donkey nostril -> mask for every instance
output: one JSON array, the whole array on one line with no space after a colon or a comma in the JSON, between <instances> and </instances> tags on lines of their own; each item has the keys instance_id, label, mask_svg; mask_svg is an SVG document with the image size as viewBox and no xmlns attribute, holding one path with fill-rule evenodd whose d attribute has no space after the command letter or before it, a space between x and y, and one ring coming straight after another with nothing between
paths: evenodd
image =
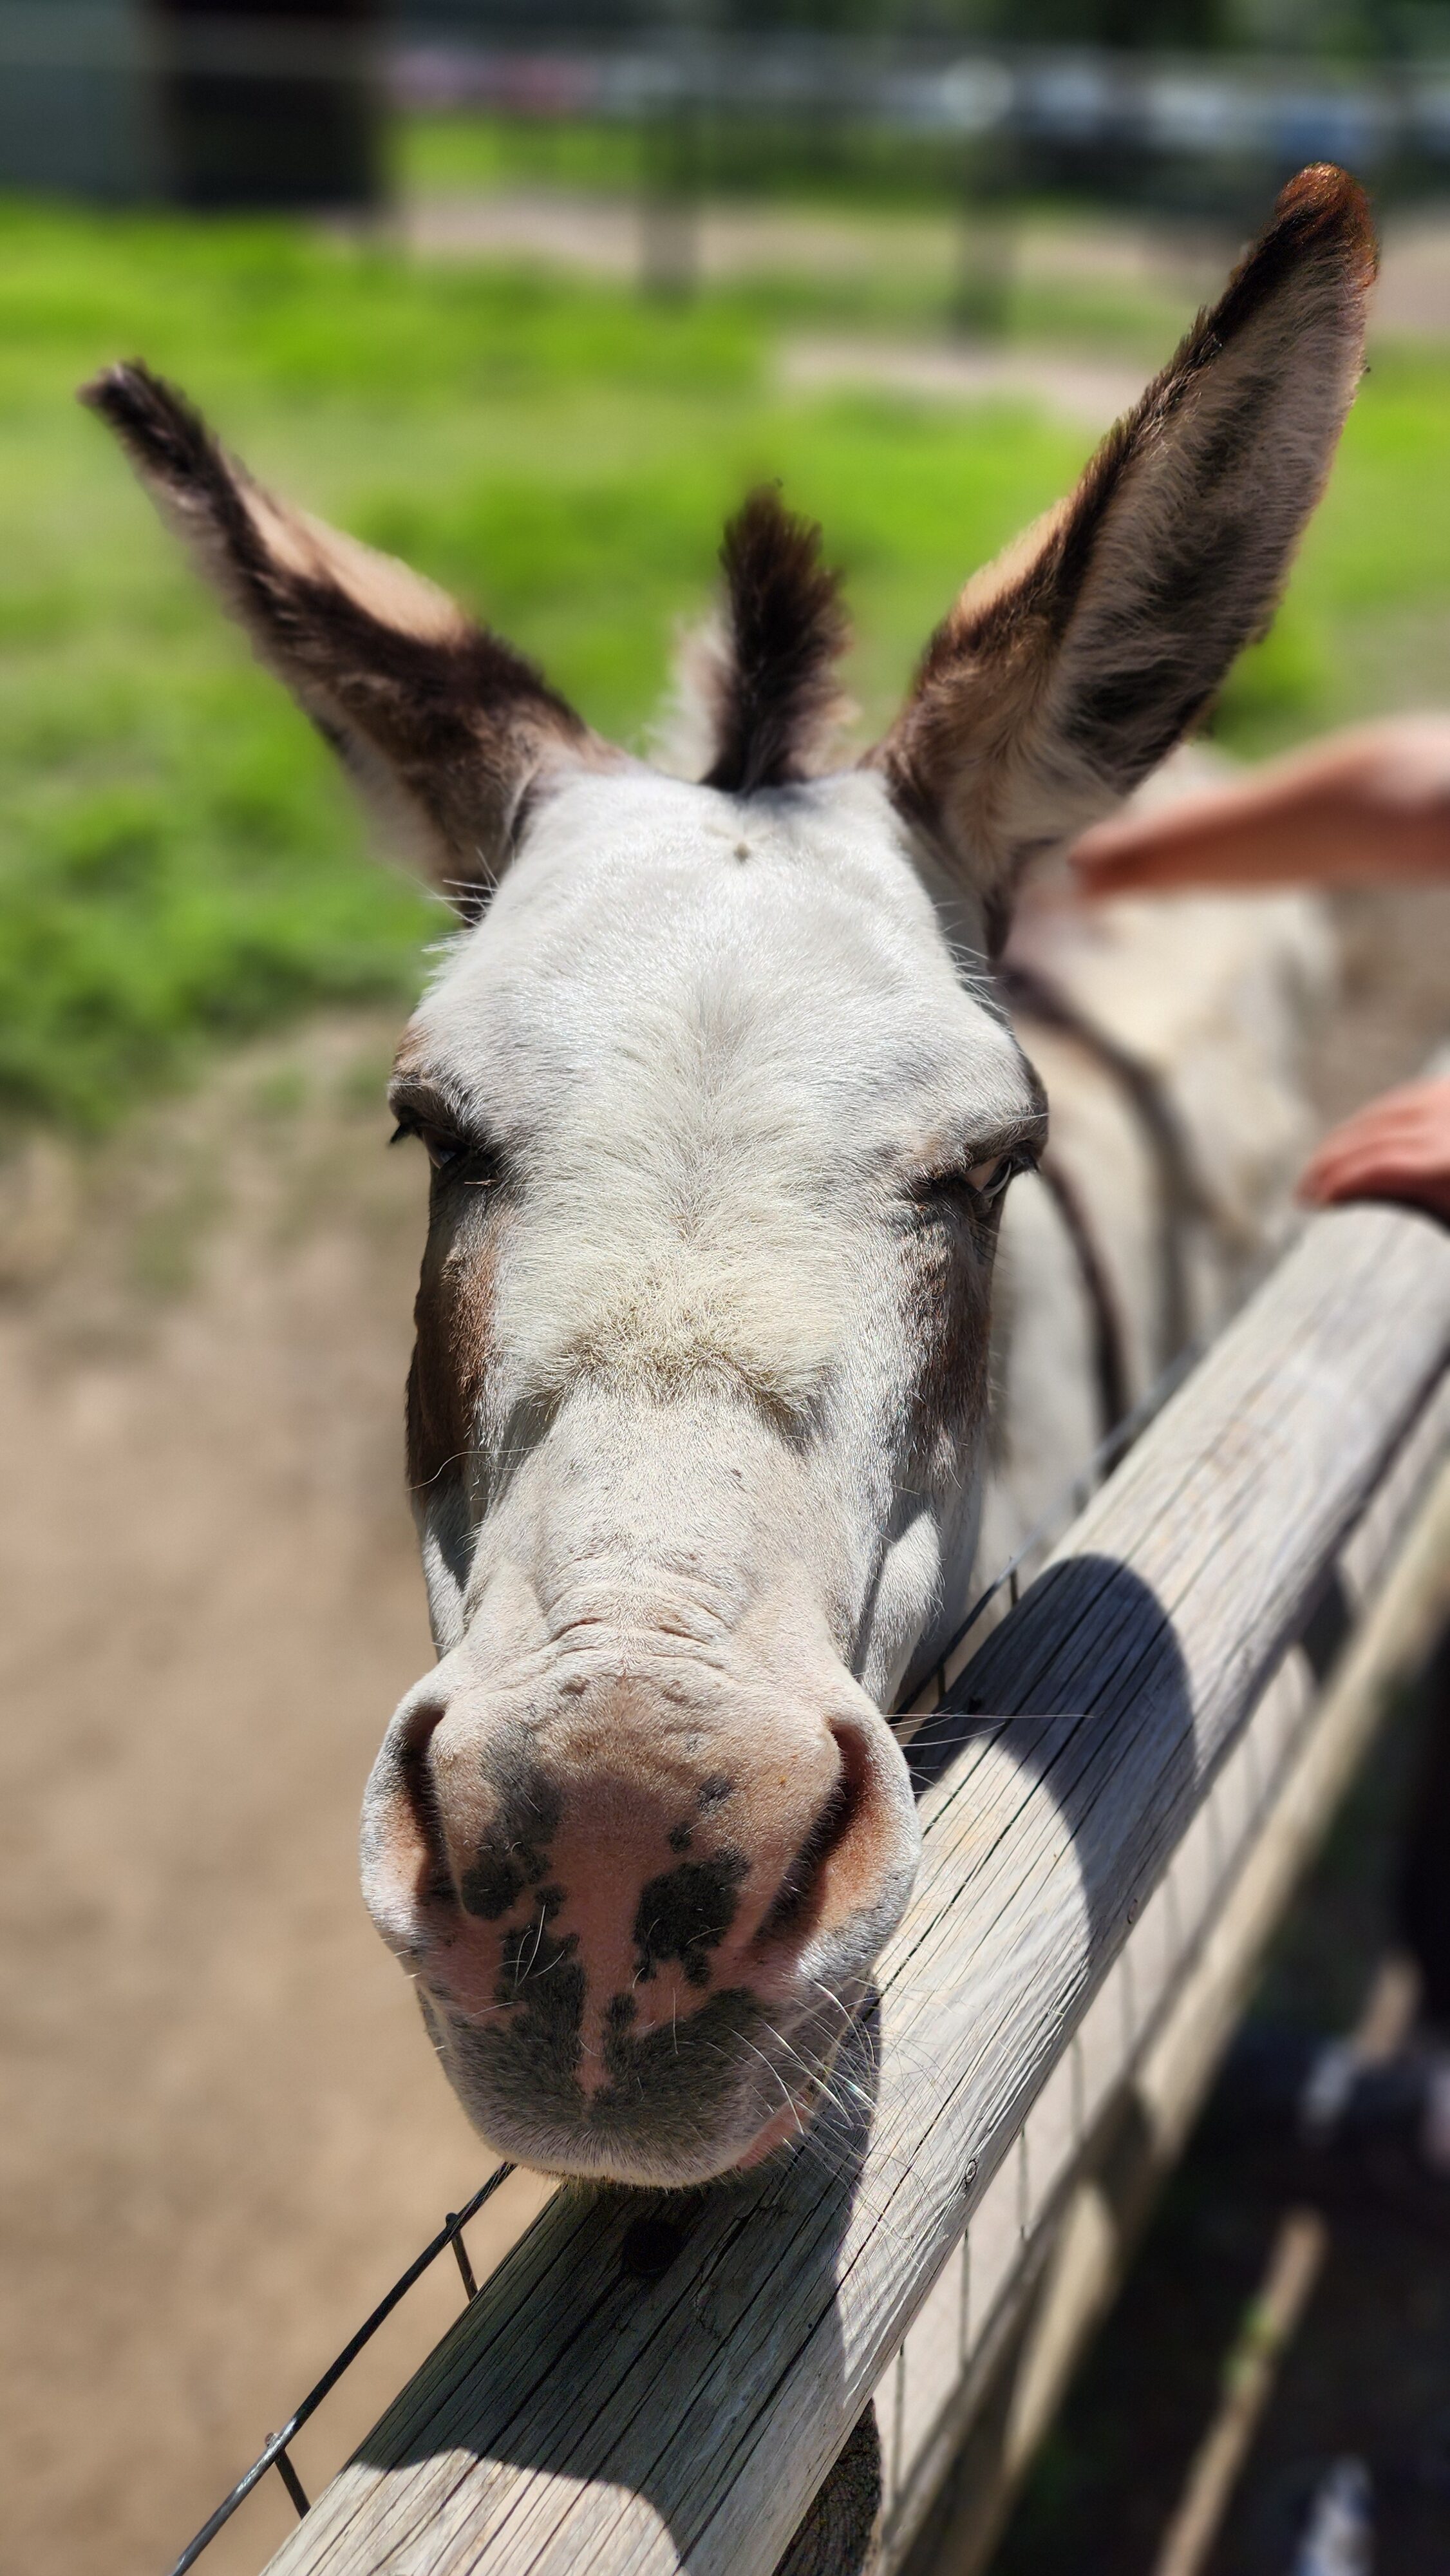
<instances>
[{"instance_id":1,"label":"donkey nostril","mask_svg":"<svg viewBox=\"0 0 1450 2576\"><path fill-rule=\"evenodd\" d=\"M441 1704L424 1704L410 1714L397 1754L397 1781L414 1835L417 1855L417 1898L420 1903L443 1902L453 1899L454 1891L437 1789L429 1756L431 1741L446 1712Z\"/></svg>"},{"instance_id":2,"label":"donkey nostril","mask_svg":"<svg viewBox=\"0 0 1450 2576\"><path fill-rule=\"evenodd\" d=\"M837 1778L799 1850L756 1937L763 1943L805 1933L815 1925L824 1909L833 1861L850 1841L858 1827L869 1796L869 1763L860 1739L853 1729L832 1727L840 1763Z\"/></svg>"}]
</instances>

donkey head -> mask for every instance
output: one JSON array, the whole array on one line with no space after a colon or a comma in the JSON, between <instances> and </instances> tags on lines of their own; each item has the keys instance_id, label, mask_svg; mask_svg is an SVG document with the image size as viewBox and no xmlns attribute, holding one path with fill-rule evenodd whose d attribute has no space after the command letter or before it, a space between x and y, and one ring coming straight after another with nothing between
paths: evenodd
<instances>
[{"instance_id":1,"label":"donkey head","mask_svg":"<svg viewBox=\"0 0 1450 2576\"><path fill-rule=\"evenodd\" d=\"M115 368L89 389L172 522L272 664L455 901L463 924L399 1048L392 1107L434 1168L407 1413L410 1467L439 1659L394 1716L366 1794L362 1862L368 1907L413 1978L450 2080L493 2144L548 2169L687 2183L753 2160L803 2125L847 2015L910 1892L918 1844L905 1764L883 1712L949 1631L975 1540L994 1239L1007 1182L1041 1147L1045 1105L986 979L1021 867L1107 812L1178 739L1269 611L1325 474L1358 373L1373 242L1355 185L1321 169L1286 190L1267 233L1064 503L965 591L930 641L900 719L858 766L829 770L820 747L844 625L812 532L757 495L726 536L727 615L710 670L715 757L701 784L680 784L606 747L525 661L411 573L267 498L178 398L139 367Z\"/></svg>"}]
</instances>

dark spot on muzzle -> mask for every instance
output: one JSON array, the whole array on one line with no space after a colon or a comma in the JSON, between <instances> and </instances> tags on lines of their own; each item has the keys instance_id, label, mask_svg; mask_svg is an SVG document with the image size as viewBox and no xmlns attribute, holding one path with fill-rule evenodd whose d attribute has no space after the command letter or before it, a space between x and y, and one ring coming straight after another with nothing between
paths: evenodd
<instances>
[{"instance_id":1,"label":"dark spot on muzzle","mask_svg":"<svg viewBox=\"0 0 1450 2576\"><path fill-rule=\"evenodd\" d=\"M485 2134L523 2143L530 2160L574 2168L581 2149L608 2171L614 2141L632 2156L646 2143L653 2161L666 2165L672 2155L694 2156L714 2125L739 2118L741 2103L748 2105L741 2136L749 2137L751 2120L763 2123L786 2090L786 2074L763 2072L780 2045L755 1999L745 1990L716 1990L683 2022L632 2035L635 2012L629 1997L614 1998L603 2019L603 2081L586 2091L580 2083L585 1978L567 1943L553 1945L546 1936L518 2002L498 2023L474 2025L422 1994L425 2015L451 2079ZM824 2051L832 2034L824 2016L794 2035L804 2050Z\"/></svg>"},{"instance_id":2,"label":"dark spot on muzzle","mask_svg":"<svg viewBox=\"0 0 1450 2576\"><path fill-rule=\"evenodd\" d=\"M503 1937L502 1971L494 1992L497 2003L512 2008L512 2037L519 2054L541 2058L557 2069L577 2073L580 2057L580 2029L587 1988L586 1972L577 1959L578 1935L572 1932L559 1940L547 1928L564 1900L565 1890L555 1886L542 1890L534 1916L526 1924L509 1929Z\"/></svg>"},{"instance_id":3,"label":"dark spot on muzzle","mask_svg":"<svg viewBox=\"0 0 1450 2576\"><path fill-rule=\"evenodd\" d=\"M508 1912L528 1887L537 1887L547 1874L550 1842L559 1825L562 1803L558 1792L536 1767L502 1766L496 1754L489 1767L489 1781L498 1793L498 1811L459 1887L464 1911L493 1922Z\"/></svg>"},{"instance_id":4,"label":"dark spot on muzzle","mask_svg":"<svg viewBox=\"0 0 1450 2576\"><path fill-rule=\"evenodd\" d=\"M647 1981L658 1963L677 1958L690 1985L704 1987L710 1982L709 1953L722 1941L738 1910L737 1890L749 1873L749 1863L742 1853L726 1847L704 1861L687 1861L645 1884L634 1923L638 1977Z\"/></svg>"}]
</instances>

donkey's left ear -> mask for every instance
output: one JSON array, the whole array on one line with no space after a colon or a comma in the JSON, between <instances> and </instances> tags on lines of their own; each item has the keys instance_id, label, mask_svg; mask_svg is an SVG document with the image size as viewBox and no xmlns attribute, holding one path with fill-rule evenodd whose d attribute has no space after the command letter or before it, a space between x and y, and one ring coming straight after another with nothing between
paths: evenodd
<instances>
[{"instance_id":1,"label":"donkey's left ear","mask_svg":"<svg viewBox=\"0 0 1450 2576\"><path fill-rule=\"evenodd\" d=\"M1361 370L1366 300L1377 262L1365 197L1345 173L1323 166L1305 171L1282 192L1269 228L1135 409L1109 435L1074 494L968 586L929 643L907 706L871 759L883 768L897 803L980 901L990 942L1001 941L1016 878L1028 858L1066 843L1134 788L1199 716L1242 646L1263 631L1324 481Z\"/></svg>"},{"instance_id":2,"label":"donkey's left ear","mask_svg":"<svg viewBox=\"0 0 1450 2576\"><path fill-rule=\"evenodd\" d=\"M544 771L568 761L601 764L617 759L521 655L470 619L442 592L403 565L271 499L221 447L184 398L138 363L110 368L83 390L82 399L115 429L154 500L259 652L342 756L383 823L466 914L477 909L506 859L527 791Z\"/></svg>"}]
</instances>

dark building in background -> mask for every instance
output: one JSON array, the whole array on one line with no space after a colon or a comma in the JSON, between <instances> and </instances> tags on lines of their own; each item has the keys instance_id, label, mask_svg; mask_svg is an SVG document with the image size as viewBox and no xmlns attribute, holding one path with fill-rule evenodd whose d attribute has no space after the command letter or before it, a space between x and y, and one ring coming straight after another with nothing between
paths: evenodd
<instances>
[{"instance_id":1,"label":"dark building in background","mask_svg":"<svg viewBox=\"0 0 1450 2576\"><path fill-rule=\"evenodd\" d=\"M358 207L376 198L381 176L377 0L0 0L0 185L116 202L172 202L212 208Z\"/></svg>"},{"instance_id":2,"label":"dark building in background","mask_svg":"<svg viewBox=\"0 0 1450 2576\"><path fill-rule=\"evenodd\" d=\"M374 0L223 0L153 0L160 64L159 117L171 199L194 208L307 208L367 204L380 187L380 119L376 56L378 11Z\"/></svg>"},{"instance_id":3,"label":"dark building in background","mask_svg":"<svg viewBox=\"0 0 1450 2576\"><path fill-rule=\"evenodd\" d=\"M49 191L121 202L158 194L159 136L155 84L149 73L144 15L139 0L0 0L0 187Z\"/></svg>"}]
</instances>

